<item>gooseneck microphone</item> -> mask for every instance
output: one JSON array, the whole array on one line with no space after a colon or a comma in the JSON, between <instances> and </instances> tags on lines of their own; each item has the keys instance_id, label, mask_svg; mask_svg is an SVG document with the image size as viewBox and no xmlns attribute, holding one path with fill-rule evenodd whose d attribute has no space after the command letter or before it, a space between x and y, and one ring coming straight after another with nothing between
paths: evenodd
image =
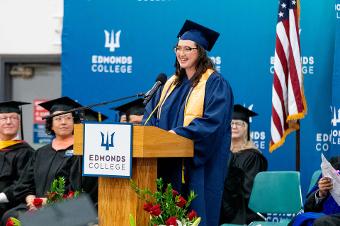
<instances>
[{"instance_id":1,"label":"gooseneck microphone","mask_svg":"<svg viewBox=\"0 0 340 226\"><path fill-rule=\"evenodd\" d=\"M164 85L167 80L167 78L166 74L162 73L160 73L157 77L156 81L152 88L144 95L144 99L143 104L146 105L151 99L157 91L162 85Z\"/></svg>"},{"instance_id":2,"label":"gooseneck microphone","mask_svg":"<svg viewBox=\"0 0 340 226\"><path fill-rule=\"evenodd\" d=\"M124 100L134 98L138 98L143 97L146 95L143 93L139 93L131 96L128 96L116 99L103 102L98 103L80 107L71 109L71 110L49 115L42 117L42 119L48 119L57 116L61 115L78 111L82 111L84 110L93 108L93 107L105 105L116 102Z\"/></svg>"},{"instance_id":3,"label":"gooseneck microphone","mask_svg":"<svg viewBox=\"0 0 340 226\"><path fill-rule=\"evenodd\" d=\"M157 77L156 82L150 90L146 93L140 93L130 96L128 96L108 101L98 103L80 107L72 109L71 110L58 113L49 115L42 117L42 119L48 119L57 116L61 115L78 111L82 111L88 109L90 109L97 106L105 105L116 102L128 99L135 98L140 98L140 97L144 98L143 104L146 105L151 99L157 91L162 85L164 85L167 80L167 76L163 73L160 73Z\"/></svg>"}]
</instances>

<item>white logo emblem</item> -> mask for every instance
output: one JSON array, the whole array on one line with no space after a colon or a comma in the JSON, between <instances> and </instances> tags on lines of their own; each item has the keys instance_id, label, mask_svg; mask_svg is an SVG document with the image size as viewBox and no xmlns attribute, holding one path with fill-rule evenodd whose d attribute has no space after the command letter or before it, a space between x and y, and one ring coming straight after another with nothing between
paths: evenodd
<instances>
[{"instance_id":1,"label":"white logo emblem","mask_svg":"<svg viewBox=\"0 0 340 226\"><path fill-rule=\"evenodd\" d=\"M331 110L333 113L333 117L331 121L331 122L333 126L337 126L337 123L340 123L340 109L336 109L335 107L332 108L331 106Z\"/></svg>"},{"instance_id":2,"label":"white logo emblem","mask_svg":"<svg viewBox=\"0 0 340 226\"><path fill-rule=\"evenodd\" d=\"M120 38L121 30L115 33L114 30L111 30L111 34L109 31L105 30L104 29L105 37L105 48L109 48L110 52L114 52L115 50L115 48L120 48Z\"/></svg>"},{"instance_id":3,"label":"white logo emblem","mask_svg":"<svg viewBox=\"0 0 340 226\"><path fill-rule=\"evenodd\" d=\"M252 111L253 110L253 106L255 105L252 104L247 107L248 109L248 110ZM252 117L249 117L249 121L251 124L252 120ZM245 107L246 107L246 106L245 105Z\"/></svg>"}]
</instances>

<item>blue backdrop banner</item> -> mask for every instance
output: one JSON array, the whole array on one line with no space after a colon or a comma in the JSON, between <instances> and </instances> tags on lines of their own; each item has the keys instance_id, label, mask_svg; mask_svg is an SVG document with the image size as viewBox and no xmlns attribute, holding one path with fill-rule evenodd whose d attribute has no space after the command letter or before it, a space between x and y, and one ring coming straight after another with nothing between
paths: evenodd
<instances>
[{"instance_id":1,"label":"blue backdrop banner","mask_svg":"<svg viewBox=\"0 0 340 226\"><path fill-rule=\"evenodd\" d=\"M270 154L269 150L273 63L275 44L275 28L277 20L278 1L257 1L241 0L237 1L225 0L118 0L83 1L65 0L63 32L62 39L62 93L76 99L84 105L110 100L143 92L150 88L159 73L164 72L169 76L174 73L175 55L173 51L177 34L186 19L195 21L220 32L221 34L209 56L214 60L217 69L231 83L236 102L256 111L260 115L251 122L252 138L269 161L269 170L295 170L295 138L294 133L288 137L283 147ZM329 153L331 142L330 114L334 47L335 17L339 17L339 7L334 0L323 1L311 0L301 0L301 48L305 87L305 94L308 105L308 114L301 122L301 168L303 191L307 189L312 173L320 167L320 153ZM109 120L115 120L115 113L108 108L122 104L120 102L95 109L111 116ZM338 112L340 103L333 95L333 106ZM339 75L339 66L337 65L333 79ZM340 131L340 129L334 127L333 131Z\"/></svg>"},{"instance_id":2,"label":"blue backdrop banner","mask_svg":"<svg viewBox=\"0 0 340 226\"><path fill-rule=\"evenodd\" d=\"M331 120L331 126L332 128L329 137L331 144L331 151L330 155L340 155L340 97L339 93L340 87L340 63L339 65L340 59L340 0L337 0L335 6L335 11L336 15L335 18L336 22L335 33L335 46L334 61L334 65L332 83L332 102L331 109L332 113Z\"/></svg>"}]
</instances>

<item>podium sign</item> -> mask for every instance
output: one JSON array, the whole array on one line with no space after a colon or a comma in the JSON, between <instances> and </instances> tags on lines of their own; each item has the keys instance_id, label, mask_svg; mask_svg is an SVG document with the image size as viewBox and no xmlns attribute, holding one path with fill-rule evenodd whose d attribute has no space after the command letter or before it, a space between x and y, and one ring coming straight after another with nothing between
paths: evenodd
<instances>
[{"instance_id":1,"label":"podium sign","mask_svg":"<svg viewBox=\"0 0 340 226\"><path fill-rule=\"evenodd\" d=\"M83 176L93 176L120 177L129 178L131 177L132 161L132 124L108 124L88 123L84 123L84 137L88 138L83 140L83 148L84 152L83 157Z\"/></svg>"}]
</instances>

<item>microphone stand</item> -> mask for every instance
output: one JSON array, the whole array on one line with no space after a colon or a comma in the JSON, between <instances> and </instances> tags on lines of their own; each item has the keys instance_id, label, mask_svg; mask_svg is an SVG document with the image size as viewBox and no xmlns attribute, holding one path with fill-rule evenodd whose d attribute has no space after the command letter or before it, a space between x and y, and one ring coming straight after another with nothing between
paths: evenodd
<instances>
[{"instance_id":1,"label":"microphone stand","mask_svg":"<svg viewBox=\"0 0 340 226\"><path fill-rule=\"evenodd\" d=\"M72 113L76 111L84 111L84 110L93 108L93 107L105 105L116 102L124 100L129 99L136 97L136 98L143 97L146 95L143 93L139 93L134 95L120 98L114 100L106 101L98 103L80 107L71 109L71 110L66 111L50 115L42 117L42 119L46 119L61 115L67 114L68 113Z\"/></svg>"}]
</instances>

